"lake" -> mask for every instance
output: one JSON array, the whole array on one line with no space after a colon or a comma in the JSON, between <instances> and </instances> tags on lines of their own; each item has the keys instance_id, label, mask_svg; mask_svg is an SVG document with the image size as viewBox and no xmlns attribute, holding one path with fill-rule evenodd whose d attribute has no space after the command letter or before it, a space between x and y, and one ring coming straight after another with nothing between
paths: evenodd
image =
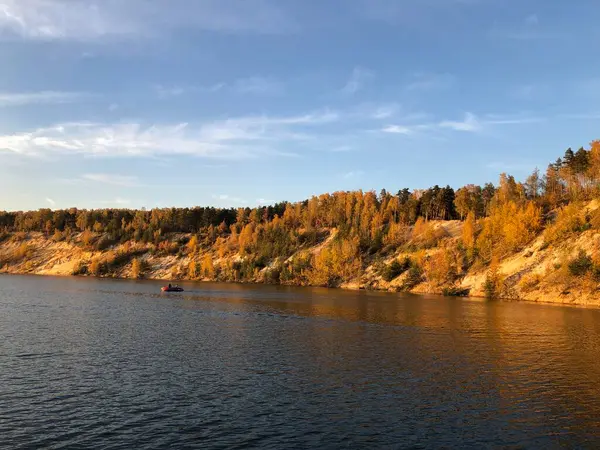
<instances>
[{"instance_id":1,"label":"lake","mask_svg":"<svg viewBox=\"0 0 600 450\"><path fill-rule=\"evenodd\" d=\"M0 276L0 448L130 449L343 448L598 448L600 444L600 310L384 293L267 286L184 283L185 293L159 293L161 282L15 276Z\"/></svg>"}]
</instances>

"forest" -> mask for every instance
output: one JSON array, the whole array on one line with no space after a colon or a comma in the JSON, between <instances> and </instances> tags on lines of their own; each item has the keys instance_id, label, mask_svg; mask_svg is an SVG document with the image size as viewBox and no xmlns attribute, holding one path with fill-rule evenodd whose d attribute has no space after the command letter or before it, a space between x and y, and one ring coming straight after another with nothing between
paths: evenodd
<instances>
[{"instance_id":1,"label":"forest","mask_svg":"<svg viewBox=\"0 0 600 450\"><path fill-rule=\"evenodd\" d=\"M500 174L497 184L488 183L483 186L468 184L458 189L436 186L423 190L400 189L396 192L353 191L324 194L296 203L284 202L256 208L221 209L209 207L169 208L145 210L111 209L81 210L76 209L0 212L0 242L12 236L37 232L56 242L73 242L91 251L108 252L108 256L97 256L77 269L76 273L106 274L119 264L134 263L136 277L148 269L144 255L176 255L186 258L186 267L173 274L182 278L230 281L261 281L277 283L336 286L360 276L367 265L374 265L381 278L389 282L404 274L401 288L408 290L426 279L450 292L472 268L488 271L487 290L491 296L501 290L496 268L498 261L525 248L541 232L548 247L571 233L600 228L600 210L587 213L582 205L600 197L600 141L593 141L588 148L568 149L542 173L536 168L526 179L519 181L509 174ZM580 275L593 276L600 265L600 254L580 254ZM460 237L451 239L439 222L461 221ZM19 254L4 258L3 266L28 254L22 246ZM318 252L301 250L325 244Z\"/></svg>"}]
</instances>

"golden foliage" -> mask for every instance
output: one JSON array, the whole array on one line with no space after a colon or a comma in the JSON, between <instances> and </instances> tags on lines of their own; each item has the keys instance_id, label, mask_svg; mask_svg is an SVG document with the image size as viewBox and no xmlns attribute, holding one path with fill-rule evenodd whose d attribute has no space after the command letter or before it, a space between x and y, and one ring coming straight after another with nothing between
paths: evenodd
<instances>
[{"instance_id":1,"label":"golden foliage","mask_svg":"<svg viewBox=\"0 0 600 450\"><path fill-rule=\"evenodd\" d=\"M543 235L545 243L552 243L564 238L570 234L579 231L585 223L583 204L579 202L573 202L561 208L557 213L554 223L547 227Z\"/></svg>"},{"instance_id":2,"label":"golden foliage","mask_svg":"<svg viewBox=\"0 0 600 450\"><path fill-rule=\"evenodd\" d=\"M196 252L198 248L198 239L196 235L193 235L189 241L187 245L187 249L189 254L194 255Z\"/></svg>"},{"instance_id":3,"label":"golden foliage","mask_svg":"<svg viewBox=\"0 0 600 450\"><path fill-rule=\"evenodd\" d=\"M201 266L201 276L207 279L213 279L215 275L215 271L212 258L210 254L206 253L204 257Z\"/></svg>"},{"instance_id":4,"label":"golden foliage","mask_svg":"<svg viewBox=\"0 0 600 450\"><path fill-rule=\"evenodd\" d=\"M415 224L412 231L411 240L418 248L429 248L434 247L445 237L447 237L447 233L443 227L437 227L434 223L427 221L421 217L420 217Z\"/></svg>"},{"instance_id":5,"label":"golden foliage","mask_svg":"<svg viewBox=\"0 0 600 450\"><path fill-rule=\"evenodd\" d=\"M425 277L430 282L436 285L442 285L454 282L458 274L457 258L450 248L444 248L429 255L425 258L422 265Z\"/></svg>"},{"instance_id":6,"label":"golden foliage","mask_svg":"<svg viewBox=\"0 0 600 450\"><path fill-rule=\"evenodd\" d=\"M358 237L336 240L314 257L312 268L308 274L308 279L311 284L325 286L336 286L343 282L351 279L359 274L362 266L359 249L359 241Z\"/></svg>"},{"instance_id":7,"label":"golden foliage","mask_svg":"<svg viewBox=\"0 0 600 450\"><path fill-rule=\"evenodd\" d=\"M476 245L480 256L484 261L490 261L494 255L501 257L520 250L534 238L541 228L541 209L531 201L520 205L512 200L492 206L489 217L484 219L482 229L476 241Z\"/></svg>"},{"instance_id":8,"label":"golden foliage","mask_svg":"<svg viewBox=\"0 0 600 450\"><path fill-rule=\"evenodd\" d=\"M138 279L143 277L143 265L140 259L138 258L134 258L132 262L132 267L131 271L132 275L133 278Z\"/></svg>"},{"instance_id":9,"label":"golden foliage","mask_svg":"<svg viewBox=\"0 0 600 450\"><path fill-rule=\"evenodd\" d=\"M198 269L197 264L195 260L191 260L188 265L187 270L187 275L189 279L196 279L198 276Z\"/></svg>"}]
</instances>

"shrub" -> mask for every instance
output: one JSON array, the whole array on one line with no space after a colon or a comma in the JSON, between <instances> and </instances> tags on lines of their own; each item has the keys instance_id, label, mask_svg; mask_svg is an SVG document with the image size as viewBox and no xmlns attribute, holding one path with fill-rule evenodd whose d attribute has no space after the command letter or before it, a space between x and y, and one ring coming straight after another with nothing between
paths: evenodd
<instances>
[{"instance_id":1,"label":"shrub","mask_svg":"<svg viewBox=\"0 0 600 450\"><path fill-rule=\"evenodd\" d=\"M443 288L442 293L444 296L459 297L465 297L469 296L470 292L470 289L466 288L462 288L453 286L454 287L447 287Z\"/></svg>"},{"instance_id":2,"label":"shrub","mask_svg":"<svg viewBox=\"0 0 600 450\"><path fill-rule=\"evenodd\" d=\"M521 287L524 291L529 291L535 288L541 281L542 277L539 273L534 273L536 274L530 274L522 278L520 283Z\"/></svg>"},{"instance_id":3,"label":"shrub","mask_svg":"<svg viewBox=\"0 0 600 450\"><path fill-rule=\"evenodd\" d=\"M544 243L550 244L566 237L570 234L583 231L590 226L584 219L583 208L580 202L574 202L560 209L553 223L547 227L544 233Z\"/></svg>"},{"instance_id":4,"label":"shrub","mask_svg":"<svg viewBox=\"0 0 600 450\"><path fill-rule=\"evenodd\" d=\"M569 261L568 265L569 273L574 276L578 277L582 276L586 274L593 269L594 265L592 259L587 254L584 250L580 249L578 255L573 259Z\"/></svg>"},{"instance_id":5,"label":"shrub","mask_svg":"<svg viewBox=\"0 0 600 450\"><path fill-rule=\"evenodd\" d=\"M112 240L105 236L103 236L97 241L95 245L95 249L98 251L103 251L107 249L113 245L114 243Z\"/></svg>"},{"instance_id":6,"label":"shrub","mask_svg":"<svg viewBox=\"0 0 600 450\"><path fill-rule=\"evenodd\" d=\"M406 257L400 262L396 259L390 264L384 267L382 274L383 279L387 282L391 282L392 280L396 278L410 268L411 264L410 258Z\"/></svg>"},{"instance_id":7,"label":"shrub","mask_svg":"<svg viewBox=\"0 0 600 450\"><path fill-rule=\"evenodd\" d=\"M411 264L411 266L408 271L407 276L402 286L402 290L409 290L413 288L422 282L423 276L423 270L419 265L415 264Z\"/></svg>"},{"instance_id":8,"label":"shrub","mask_svg":"<svg viewBox=\"0 0 600 450\"><path fill-rule=\"evenodd\" d=\"M76 276L79 275L84 275L88 273L88 268L86 264L81 261L75 266L75 267L72 272L72 275Z\"/></svg>"}]
</instances>

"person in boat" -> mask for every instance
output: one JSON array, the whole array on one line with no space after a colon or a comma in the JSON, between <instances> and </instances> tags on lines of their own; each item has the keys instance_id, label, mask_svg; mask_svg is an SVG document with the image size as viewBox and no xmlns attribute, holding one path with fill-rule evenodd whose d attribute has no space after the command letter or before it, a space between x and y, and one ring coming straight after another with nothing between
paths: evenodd
<instances>
[{"instance_id":1,"label":"person in boat","mask_svg":"<svg viewBox=\"0 0 600 450\"><path fill-rule=\"evenodd\" d=\"M170 282L168 285L169 290L170 289L171 289L172 286Z\"/></svg>"}]
</instances>

